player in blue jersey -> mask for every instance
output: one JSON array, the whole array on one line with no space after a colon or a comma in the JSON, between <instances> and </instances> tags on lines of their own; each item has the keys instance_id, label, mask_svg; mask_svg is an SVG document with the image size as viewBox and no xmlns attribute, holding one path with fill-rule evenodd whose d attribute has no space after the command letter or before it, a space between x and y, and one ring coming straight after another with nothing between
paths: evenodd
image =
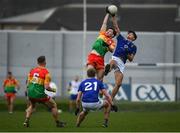
<instances>
[{"instance_id":1,"label":"player in blue jersey","mask_svg":"<svg viewBox=\"0 0 180 133\"><path fill-rule=\"evenodd\" d=\"M103 83L95 78L96 72L97 71L93 68L91 68L87 70L87 74L88 78L81 82L80 87L79 85L78 95L76 101L77 109L75 113L77 115L80 109L80 103L82 99L82 107L83 109L78 116L76 124L77 127L79 127L81 123L85 118L85 117L88 113L89 110L96 110L104 108L104 120L103 127L108 127L108 123L109 115L111 109L117 112L117 107L114 105L113 104L111 97L107 92L104 87ZM107 100L101 101L98 99L98 95L100 91L104 94Z\"/></svg>"},{"instance_id":2,"label":"player in blue jersey","mask_svg":"<svg viewBox=\"0 0 180 133\"><path fill-rule=\"evenodd\" d=\"M120 34L120 30L117 23L117 22L115 15L112 19L117 35L117 44L115 49L111 60L109 64L107 64L105 68L105 73L103 74L107 75L112 69L116 70L114 71L115 81L115 85L114 87L111 96L113 100L115 96L119 90L120 87L122 83L123 77L123 73L125 68L125 64L128 59L130 62L133 61L134 57L136 53L137 47L134 45L133 40L134 42L137 38L137 36L135 32L133 31L128 31L127 35L127 39L126 39Z\"/></svg>"}]
</instances>

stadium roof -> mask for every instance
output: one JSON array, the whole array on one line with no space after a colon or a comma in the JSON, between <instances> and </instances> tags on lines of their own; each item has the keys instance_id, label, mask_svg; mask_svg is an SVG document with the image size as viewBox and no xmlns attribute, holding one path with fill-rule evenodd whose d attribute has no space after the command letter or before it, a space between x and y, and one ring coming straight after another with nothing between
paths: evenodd
<instances>
[{"instance_id":1,"label":"stadium roof","mask_svg":"<svg viewBox=\"0 0 180 133\"><path fill-rule=\"evenodd\" d=\"M95 31L99 30L103 17L105 14L105 7L110 4L115 4L119 7L119 11L117 16L119 21L118 22L120 26L121 30L125 31L131 29L138 31L180 31L180 23L179 19L178 10L180 4L180 0L115 0L111 1L107 0L87 0L87 30L91 31ZM0 0L1 5L0 6L0 23L32 23L39 24L38 30L58 30L63 27L68 30L83 30L83 7L82 0L25 0L27 1L21 0Z\"/></svg>"},{"instance_id":2,"label":"stadium roof","mask_svg":"<svg viewBox=\"0 0 180 133\"><path fill-rule=\"evenodd\" d=\"M55 12L56 8L50 8L52 9L41 10L43 11L38 11L31 13L29 13L17 16L7 18L3 19L0 19L0 23L39 23L39 24L44 22Z\"/></svg>"}]
</instances>

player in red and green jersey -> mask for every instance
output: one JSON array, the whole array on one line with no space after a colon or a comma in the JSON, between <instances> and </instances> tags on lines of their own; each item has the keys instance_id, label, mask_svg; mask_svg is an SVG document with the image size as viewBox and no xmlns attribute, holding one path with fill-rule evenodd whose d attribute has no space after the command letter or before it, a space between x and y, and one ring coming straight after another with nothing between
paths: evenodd
<instances>
[{"instance_id":1,"label":"player in red and green jersey","mask_svg":"<svg viewBox=\"0 0 180 133\"><path fill-rule=\"evenodd\" d=\"M103 23L100 30L98 38L97 38L92 47L92 50L88 56L87 63L87 69L91 68L95 68L97 72L97 79L101 80L101 81L103 80L104 72L104 57L105 55L108 51L113 52L113 51L115 47L115 43L113 39L113 38L116 34L115 30L112 28L107 29L107 23L109 16L108 12L104 18Z\"/></svg>"},{"instance_id":2,"label":"player in red and green jersey","mask_svg":"<svg viewBox=\"0 0 180 133\"><path fill-rule=\"evenodd\" d=\"M17 89L19 89L19 82L13 77L12 72L8 72L7 77L4 81L3 84L3 86L7 102L8 108L8 110L10 114L13 113L13 105L16 95L15 96L16 90Z\"/></svg>"},{"instance_id":3,"label":"player in red and green jersey","mask_svg":"<svg viewBox=\"0 0 180 133\"><path fill-rule=\"evenodd\" d=\"M58 120L58 112L56 102L50 97L46 95L44 91L46 90L54 92L55 90L55 89L50 87L49 84L51 80L51 78L49 72L47 68L45 68L46 64L46 61L45 56L39 56L37 60L38 66L32 69L31 70L28 76L28 82L27 93L29 98L30 104L26 111L26 118L24 123L23 124L24 126L29 127L29 120L32 113L35 108L37 101L38 103L42 103L45 105L49 108L50 108L55 121L57 127L64 127L65 125L65 123Z\"/></svg>"}]
</instances>

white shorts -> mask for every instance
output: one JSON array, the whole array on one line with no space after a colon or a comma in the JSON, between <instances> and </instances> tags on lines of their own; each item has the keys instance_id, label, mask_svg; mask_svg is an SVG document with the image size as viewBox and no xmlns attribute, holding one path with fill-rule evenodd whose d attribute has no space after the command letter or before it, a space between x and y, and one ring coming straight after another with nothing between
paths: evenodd
<instances>
[{"instance_id":1,"label":"white shorts","mask_svg":"<svg viewBox=\"0 0 180 133\"><path fill-rule=\"evenodd\" d=\"M114 60L116 62L117 68L115 68L115 71L119 71L123 73L125 68L125 65L123 61L119 58L115 56L112 56L112 60Z\"/></svg>"},{"instance_id":2,"label":"white shorts","mask_svg":"<svg viewBox=\"0 0 180 133\"><path fill-rule=\"evenodd\" d=\"M102 108L103 106L103 101L101 100L97 101L99 102L90 103L82 102L83 111L87 111L86 112L90 110L98 110Z\"/></svg>"}]
</instances>

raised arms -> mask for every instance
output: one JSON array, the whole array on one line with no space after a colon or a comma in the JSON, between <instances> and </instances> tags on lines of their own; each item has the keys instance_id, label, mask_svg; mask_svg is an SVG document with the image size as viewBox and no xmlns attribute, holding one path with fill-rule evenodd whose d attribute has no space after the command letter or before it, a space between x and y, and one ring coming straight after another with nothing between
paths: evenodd
<instances>
[{"instance_id":1,"label":"raised arms","mask_svg":"<svg viewBox=\"0 0 180 133\"><path fill-rule=\"evenodd\" d=\"M113 16L112 19L113 25L118 36L119 33L120 35L120 29L118 25L117 20L115 16Z\"/></svg>"},{"instance_id":2,"label":"raised arms","mask_svg":"<svg viewBox=\"0 0 180 133\"><path fill-rule=\"evenodd\" d=\"M104 18L100 31L106 31L108 18L109 18L109 14L107 13Z\"/></svg>"}]
</instances>

